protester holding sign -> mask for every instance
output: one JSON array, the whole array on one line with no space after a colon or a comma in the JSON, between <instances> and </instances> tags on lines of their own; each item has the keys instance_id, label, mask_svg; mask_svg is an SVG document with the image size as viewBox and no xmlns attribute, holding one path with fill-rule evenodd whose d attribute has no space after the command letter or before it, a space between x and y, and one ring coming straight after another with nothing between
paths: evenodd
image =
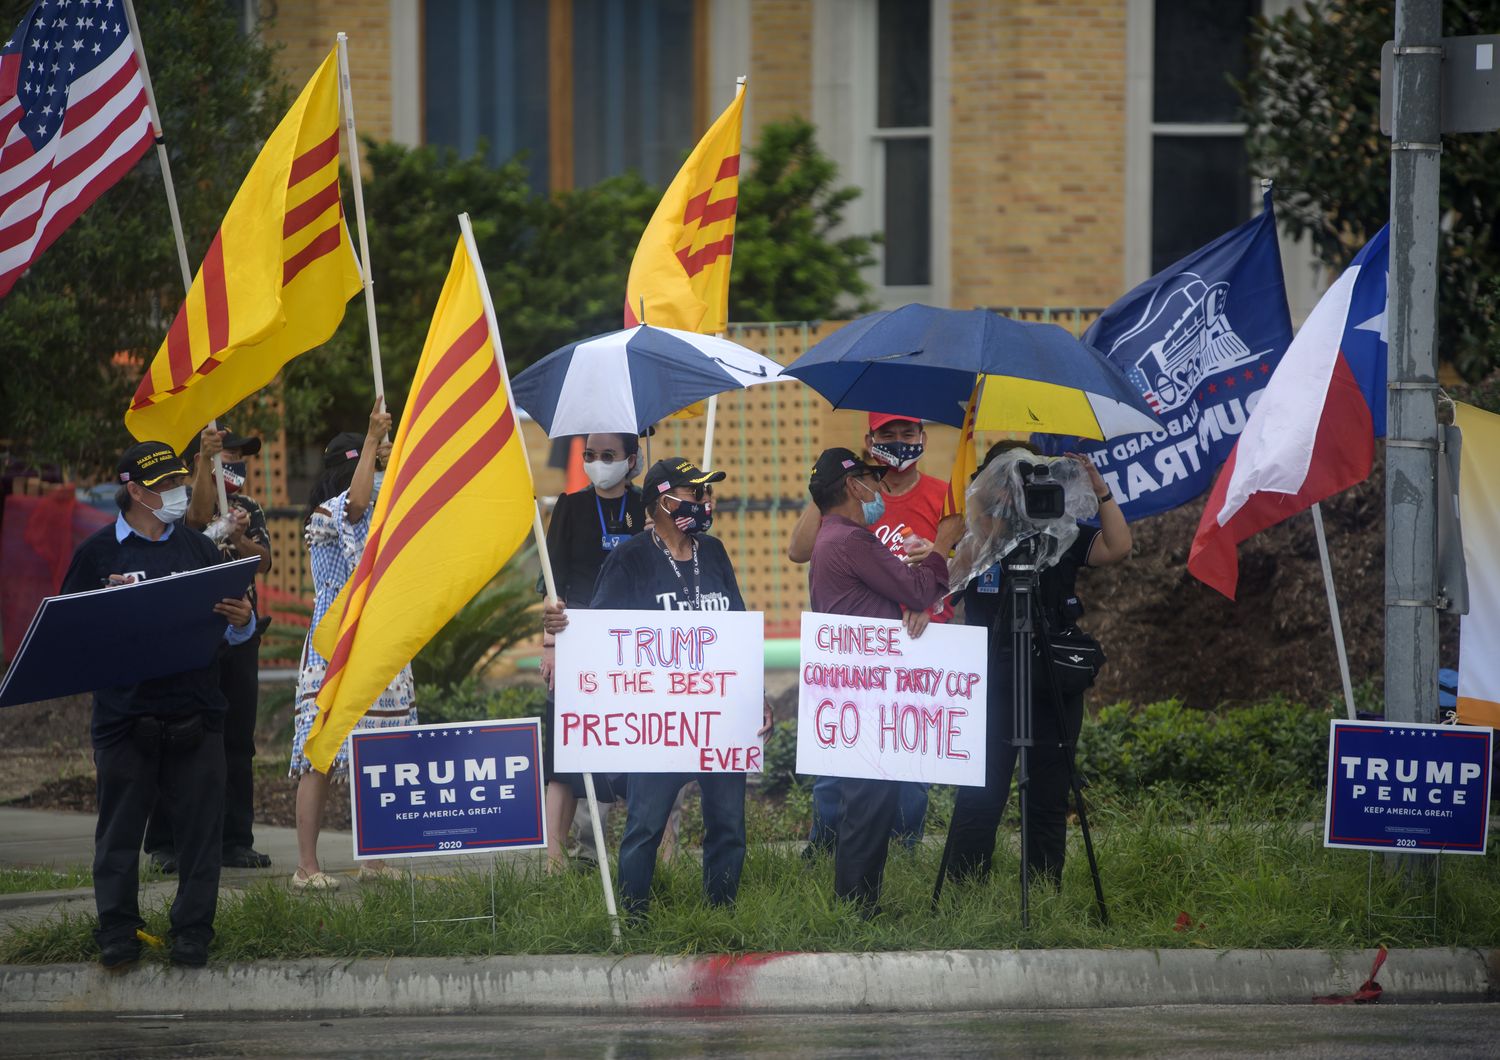
<instances>
[{"instance_id":1,"label":"protester holding sign","mask_svg":"<svg viewBox=\"0 0 1500 1060\"><path fill-rule=\"evenodd\" d=\"M348 741L340 749L327 773L315 770L303 750L318 712L317 699L328 663L313 647L313 636L328 609L353 574L364 551L383 468L392 447L387 440L392 420L378 399L364 439L350 431L335 436L324 450L324 471L311 492L304 523L314 584L315 601L298 681L290 776L297 778L296 814L299 864L289 884L297 893L336 891L339 881L321 871L316 845L332 778L347 779ZM408 664L360 720L360 730L417 724L413 678ZM377 861L361 868L361 877L379 877L395 873Z\"/></svg>"},{"instance_id":2,"label":"protester holding sign","mask_svg":"<svg viewBox=\"0 0 1500 1060\"><path fill-rule=\"evenodd\" d=\"M184 451L183 458L192 471L189 507L183 521L187 527L210 534L225 561L258 556L261 574L271 569L270 538L262 506L245 494L246 458L258 455L262 443L259 437L237 435L226 427L209 427ZM245 642L225 650L219 658L219 682L229 707L224 726L226 771L222 866L240 868L267 868L272 859L254 849L254 736L258 710L260 622L257 617L257 631ZM145 845L154 865L168 873L176 873L177 863L169 813L161 801L148 824ZM214 456L223 453L222 473L230 507L229 518L215 525L217 490L213 482ZM258 601L253 582L247 598L258 616Z\"/></svg>"},{"instance_id":3,"label":"protester holding sign","mask_svg":"<svg viewBox=\"0 0 1500 1060\"><path fill-rule=\"evenodd\" d=\"M1007 802L1017 755L1013 742L1013 656L1009 613L1005 607L1004 578L999 563L971 581L964 591L965 623L989 629L988 713L985 786L958 788L950 831L948 877L984 878L990 870L997 830ZM1026 807L1030 826L1029 871L1058 885L1063 869L1070 767L1083 713L1083 688L1054 688L1047 656L1033 653L1032 728L1034 743L1029 756L1030 788ZM1055 565L1041 572L1036 597L1044 624L1036 630L1037 642L1044 642L1043 629L1053 636L1074 630L1083 610L1075 586L1080 568L1111 565L1130 557L1133 536L1107 484L1088 457L1074 456L1088 470L1089 484L1098 499L1100 528L1079 523L1077 538ZM1017 449L1036 451L1027 441L1003 441L989 448L980 471L1004 453Z\"/></svg>"},{"instance_id":4,"label":"protester holding sign","mask_svg":"<svg viewBox=\"0 0 1500 1060\"><path fill-rule=\"evenodd\" d=\"M179 868L179 887L171 911L173 962L190 966L205 965L217 903L223 818L224 768L223 731L226 708L215 666L96 691L91 727L98 782L98 809L93 876L99 925L95 934L105 968L120 969L139 958L137 931L145 927L138 908L139 855L149 815L160 791L172 816ZM119 460L118 518L80 545L62 582L62 594L79 593L216 565L221 558L207 537L178 524L187 508L187 469L169 445L147 441L128 448ZM247 641L254 633L254 613L247 598L222 600L212 611L229 621L223 637L230 646ZM169 656L173 646L163 643L161 651Z\"/></svg>"},{"instance_id":5,"label":"protester holding sign","mask_svg":"<svg viewBox=\"0 0 1500 1060\"><path fill-rule=\"evenodd\" d=\"M630 484L639 464L639 438L632 434L594 433L586 437L582 454L584 469L592 484L587 489L558 496L547 531L547 545L558 597L570 608L587 608L593 598L599 573L607 557L629 538L644 529L646 520L640 492ZM544 633L541 671L549 689L545 727L544 769L547 781L546 800L549 867L556 869L566 865L565 847L584 788L581 774L558 775L555 770L556 699L554 693L555 637ZM616 790L601 784L600 801L604 807L615 801ZM579 833L582 846L592 851L593 830L590 826Z\"/></svg>"},{"instance_id":6,"label":"protester holding sign","mask_svg":"<svg viewBox=\"0 0 1500 1060\"><path fill-rule=\"evenodd\" d=\"M915 637L927 626L926 611L947 592L947 554L963 531L962 519L945 520L914 563L897 558L870 530L883 515L885 500L881 482L889 468L861 463L849 449L833 448L819 455L809 479L809 491L822 517L811 555L810 585L812 610L825 613L892 619L906 618L908 632ZM875 911L901 786L884 780L845 778L837 781L840 795L835 863L835 895L858 902L868 916Z\"/></svg>"},{"instance_id":7,"label":"protester holding sign","mask_svg":"<svg viewBox=\"0 0 1500 1060\"><path fill-rule=\"evenodd\" d=\"M732 565L722 543L706 534L712 522L711 484L725 479L724 471L704 472L684 458L673 457L657 462L647 472L642 488L653 529L619 544L605 561L590 608L597 610L746 611ZM646 913L657 855L677 793L689 781L699 782L705 828L703 881L710 904L730 904L736 896L745 854L745 772L631 773L627 817L619 860L620 888L628 911L637 917ZM568 626L563 606L549 603L545 609L545 629L554 635ZM761 734L770 731L770 709L766 705Z\"/></svg>"},{"instance_id":8,"label":"protester holding sign","mask_svg":"<svg viewBox=\"0 0 1500 1060\"><path fill-rule=\"evenodd\" d=\"M869 529L896 557L908 557L908 543L913 550L926 549L936 539L948 485L945 481L921 472L917 465L926 448L925 424L908 416L871 412L864 444L871 456L886 466L883 513ZM833 848L838 824L839 780L835 777L819 777L813 784L813 819L806 856ZM912 847L922 838L928 801L928 786L918 782L900 782L900 795L892 835ZM806 507L793 530L787 554L794 563L809 562L823 515L814 503ZM948 622L953 616L953 610L944 597L934 604L919 621Z\"/></svg>"}]
</instances>

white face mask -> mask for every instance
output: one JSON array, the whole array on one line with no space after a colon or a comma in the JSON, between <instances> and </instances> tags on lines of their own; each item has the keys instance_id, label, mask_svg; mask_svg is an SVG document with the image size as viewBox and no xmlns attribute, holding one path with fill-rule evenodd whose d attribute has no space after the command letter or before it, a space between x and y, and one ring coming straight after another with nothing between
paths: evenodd
<instances>
[{"instance_id":1,"label":"white face mask","mask_svg":"<svg viewBox=\"0 0 1500 1060\"><path fill-rule=\"evenodd\" d=\"M161 507L153 510L153 514L162 522L170 525L180 520L185 514L189 504L188 491L186 486L179 486L157 494L161 502Z\"/></svg>"},{"instance_id":2,"label":"white face mask","mask_svg":"<svg viewBox=\"0 0 1500 1060\"><path fill-rule=\"evenodd\" d=\"M629 472L629 460L628 458L609 462L599 461L584 462L584 469L587 476L597 489L609 489L619 484Z\"/></svg>"}]
</instances>

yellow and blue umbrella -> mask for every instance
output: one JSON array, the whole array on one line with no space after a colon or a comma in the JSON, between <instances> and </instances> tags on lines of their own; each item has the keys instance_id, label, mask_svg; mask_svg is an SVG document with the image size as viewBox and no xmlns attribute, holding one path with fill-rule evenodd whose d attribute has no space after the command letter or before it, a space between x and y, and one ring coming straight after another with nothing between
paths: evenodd
<instances>
[{"instance_id":1,"label":"yellow and blue umbrella","mask_svg":"<svg viewBox=\"0 0 1500 1060\"><path fill-rule=\"evenodd\" d=\"M1062 328L1052 324L1011 320L984 309L954 310L914 303L856 319L811 348L782 372L811 385L835 407L910 415L914 418L960 426L977 381L984 380L974 429L1058 434L1099 439L1160 429L1161 423L1135 387L1112 362Z\"/></svg>"}]
</instances>

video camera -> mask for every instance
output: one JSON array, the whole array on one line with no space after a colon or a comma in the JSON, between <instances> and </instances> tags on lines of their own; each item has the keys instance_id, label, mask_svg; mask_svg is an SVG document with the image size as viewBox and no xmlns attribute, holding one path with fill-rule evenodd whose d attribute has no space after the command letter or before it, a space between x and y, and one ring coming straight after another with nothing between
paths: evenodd
<instances>
[{"instance_id":1,"label":"video camera","mask_svg":"<svg viewBox=\"0 0 1500 1060\"><path fill-rule=\"evenodd\" d=\"M996 456L979 472L966 490L966 532L950 562L950 590L955 592L1025 543L1037 571L1053 566L1077 537L1077 521L1097 515L1098 500L1089 483L1088 473L1075 459L1040 457L1024 449L1015 449Z\"/></svg>"},{"instance_id":2,"label":"video camera","mask_svg":"<svg viewBox=\"0 0 1500 1060\"><path fill-rule=\"evenodd\" d=\"M1016 465L1022 482L1023 512L1028 519L1039 522L1064 518L1066 514L1066 494L1064 484L1053 477L1052 465L1048 463L1036 463L1020 460Z\"/></svg>"}]
</instances>

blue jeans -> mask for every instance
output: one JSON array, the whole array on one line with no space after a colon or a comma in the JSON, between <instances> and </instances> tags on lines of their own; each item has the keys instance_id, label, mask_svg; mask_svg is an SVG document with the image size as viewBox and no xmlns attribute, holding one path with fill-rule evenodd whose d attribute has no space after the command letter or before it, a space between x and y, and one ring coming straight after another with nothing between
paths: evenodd
<instances>
[{"instance_id":1,"label":"blue jeans","mask_svg":"<svg viewBox=\"0 0 1500 1060\"><path fill-rule=\"evenodd\" d=\"M813 819L808 842L815 848L831 850L836 846L836 836L840 813L840 777L820 777L815 780L812 793ZM924 831L928 799L928 785L920 782L899 782L897 815L891 831L891 838L900 840L906 848L913 849L920 841Z\"/></svg>"},{"instance_id":2,"label":"blue jeans","mask_svg":"<svg viewBox=\"0 0 1500 1060\"><path fill-rule=\"evenodd\" d=\"M703 883L706 896L712 906L734 902L742 870L746 847L744 807L746 780L744 773L679 773L675 774L631 774L628 781L627 818L619 856L620 888L626 913L642 915L648 906L657 852L678 792L688 782L696 781L701 789L704 826L703 861Z\"/></svg>"}]
</instances>

